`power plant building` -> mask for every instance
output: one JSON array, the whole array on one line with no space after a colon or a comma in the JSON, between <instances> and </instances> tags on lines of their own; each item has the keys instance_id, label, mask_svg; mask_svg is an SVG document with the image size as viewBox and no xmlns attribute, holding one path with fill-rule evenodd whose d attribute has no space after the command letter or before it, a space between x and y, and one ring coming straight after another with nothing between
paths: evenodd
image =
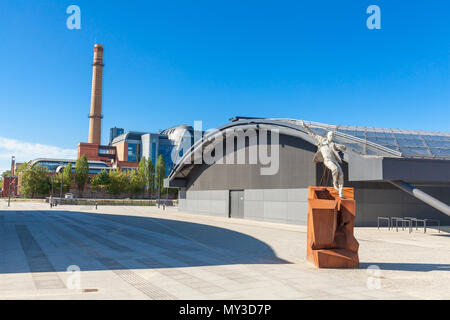
<instances>
[{"instance_id":1,"label":"power plant building","mask_svg":"<svg viewBox=\"0 0 450 320\"><path fill-rule=\"evenodd\" d=\"M181 144L189 144L183 149L187 149L193 144L193 127L185 125L178 126L156 133L129 131L125 132L123 128L119 128L115 127L110 129L109 145L101 145L101 122L103 117L102 112L102 76L104 64L103 63L103 46L97 43L94 47L93 74L92 79L91 104L89 118L89 134L88 143L78 143L78 158L84 154L89 161L100 161L107 164L108 166L128 169L137 167L140 160L144 157L151 160L155 165L159 155L162 155L166 165L166 172L169 173L174 164L182 153ZM172 155L173 150L180 153Z\"/></svg>"},{"instance_id":2,"label":"power plant building","mask_svg":"<svg viewBox=\"0 0 450 320\"><path fill-rule=\"evenodd\" d=\"M111 146L115 146L117 150L117 156L119 161L138 162L144 157L151 160L155 165L160 154L162 156L166 166L166 174L169 174L174 165L183 154L183 150L189 149L194 142L194 130L192 126L184 125L180 125L162 131L157 133L150 133L130 131L122 134L112 139Z\"/></svg>"}]
</instances>

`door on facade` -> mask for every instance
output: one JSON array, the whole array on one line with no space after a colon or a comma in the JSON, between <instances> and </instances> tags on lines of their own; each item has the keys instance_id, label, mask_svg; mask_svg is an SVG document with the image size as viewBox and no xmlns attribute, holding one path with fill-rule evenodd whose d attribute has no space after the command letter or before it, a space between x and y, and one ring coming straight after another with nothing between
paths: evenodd
<instances>
[{"instance_id":1,"label":"door on facade","mask_svg":"<svg viewBox=\"0 0 450 320\"><path fill-rule=\"evenodd\" d=\"M236 218L244 218L244 190L230 190L230 195L229 200L230 198L229 209L229 217Z\"/></svg>"}]
</instances>

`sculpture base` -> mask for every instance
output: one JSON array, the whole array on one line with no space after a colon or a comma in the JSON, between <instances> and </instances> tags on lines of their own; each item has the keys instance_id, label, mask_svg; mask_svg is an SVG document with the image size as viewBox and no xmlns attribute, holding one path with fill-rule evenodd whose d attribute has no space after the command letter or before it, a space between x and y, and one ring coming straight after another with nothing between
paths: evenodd
<instances>
[{"instance_id":1,"label":"sculpture base","mask_svg":"<svg viewBox=\"0 0 450 320\"><path fill-rule=\"evenodd\" d=\"M337 191L331 187L322 187L310 186L308 190L308 215L307 238L307 259L317 267L322 268L355 268L359 267L359 261L358 252L359 244L353 234L354 229L355 209L354 191L353 188L344 188L343 193L345 198L340 198Z\"/></svg>"}]
</instances>

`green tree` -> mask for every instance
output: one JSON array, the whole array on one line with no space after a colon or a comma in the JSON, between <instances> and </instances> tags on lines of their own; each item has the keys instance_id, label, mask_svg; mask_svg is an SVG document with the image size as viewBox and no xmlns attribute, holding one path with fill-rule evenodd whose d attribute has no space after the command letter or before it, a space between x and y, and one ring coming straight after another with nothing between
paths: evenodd
<instances>
[{"instance_id":1,"label":"green tree","mask_svg":"<svg viewBox=\"0 0 450 320\"><path fill-rule=\"evenodd\" d=\"M153 163L151 159L149 158L150 159L146 160L146 171L145 169L146 175L146 179L147 189L151 198L155 190L155 168Z\"/></svg>"},{"instance_id":2,"label":"green tree","mask_svg":"<svg viewBox=\"0 0 450 320\"><path fill-rule=\"evenodd\" d=\"M101 173L96 174L91 181L91 188L95 191L97 191L106 190L110 182L110 176L108 172L104 169L100 172Z\"/></svg>"},{"instance_id":3,"label":"green tree","mask_svg":"<svg viewBox=\"0 0 450 320\"><path fill-rule=\"evenodd\" d=\"M50 179L48 176L48 172L47 168L40 165L36 164L32 167L31 161L21 165L18 170L18 173L21 173L21 177L19 181L19 184L21 192L23 195L34 197L38 195L47 195L51 187L50 183Z\"/></svg>"},{"instance_id":4,"label":"green tree","mask_svg":"<svg viewBox=\"0 0 450 320\"><path fill-rule=\"evenodd\" d=\"M51 190L53 190L53 194L59 194L61 179L59 172L58 174L54 174L49 177Z\"/></svg>"},{"instance_id":5,"label":"green tree","mask_svg":"<svg viewBox=\"0 0 450 320\"><path fill-rule=\"evenodd\" d=\"M0 189L3 185L3 180L5 177L9 177L11 175L11 171L9 170L7 170L3 172L0 176Z\"/></svg>"},{"instance_id":6,"label":"green tree","mask_svg":"<svg viewBox=\"0 0 450 320\"><path fill-rule=\"evenodd\" d=\"M116 168L116 169L111 170L109 173L109 177L110 181L106 188L107 192L115 196L116 196L127 190L128 181L128 177L126 173L121 170Z\"/></svg>"},{"instance_id":7,"label":"green tree","mask_svg":"<svg viewBox=\"0 0 450 320\"><path fill-rule=\"evenodd\" d=\"M165 166L165 162L161 154L160 154L157 160L156 167L156 172L155 177L157 189L162 194L164 191L163 186L164 178L166 178Z\"/></svg>"},{"instance_id":8,"label":"green tree","mask_svg":"<svg viewBox=\"0 0 450 320\"><path fill-rule=\"evenodd\" d=\"M75 167L75 180L79 191L80 191L81 194L83 191L88 178L89 169L89 165L85 155L83 155L78 159L76 160Z\"/></svg>"},{"instance_id":9,"label":"green tree","mask_svg":"<svg viewBox=\"0 0 450 320\"><path fill-rule=\"evenodd\" d=\"M59 195L61 183L61 173L56 173L50 177L50 182L52 183L53 187L53 189L54 193ZM64 188L64 182L63 184L63 190Z\"/></svg>"},{"instance_id":10,"label":"green tree","mask_svg":"<svg viewBox=\"0 0 450 320\"><path fill-rule=\"evenodd\" d=\"M148 193L150 197L151 197L155 189L155 168L151 159L147 159L144 157L142 157L139 163L139 167L138 167L143 173L145 181L145 189Z\"/></svg>"},{"instance_id":11,"label":"green tree","mask_svg":"<svg viewBox=\"0 0 450 320\"><path fill-rule=\"evenodd\" d=\"M72 165L70 162L64 169L62 174L63 176L63 192L67 192L71 190L70 189L73 183L73 180ZM61 178L60 176L59 178Z\"/></svg>"},{"instance_id":12,"label":"green tree","mask_svg":"<svg viewBox=\"0 0 450 320\"><path fill-rule=\"evenodd\" d=\"M144 166L140 166L136 169L135 169L128 171L128 180L129 178L128 190L132 195L136 195L139 193L143 192L145 189L146 181L145 172L145 168Z\"/></svg>"},{"instance_id":13,"label":"green tree","mask_svg":"<svg viewBox=\"0 0 450 320\"><path fill-rule=\"evenodd\" d=\"M7 170L5 171L0 175L3 177L9 177L11 174L11 170Z\"/></svg>"}]
</instances>

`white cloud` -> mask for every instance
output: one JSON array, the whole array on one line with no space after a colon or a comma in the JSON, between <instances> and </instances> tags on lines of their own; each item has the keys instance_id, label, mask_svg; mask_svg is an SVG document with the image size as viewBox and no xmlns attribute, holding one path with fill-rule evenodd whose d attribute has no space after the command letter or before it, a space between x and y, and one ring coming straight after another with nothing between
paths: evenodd
<instances>
[{"instance_id":1,"label":"white cloud","mask_svg":"<svg viewBox=\"0 0 450 320\"><path fill-rule=\"evenodd\" d=\"M43 158L71 159L75 159L77 154L77 149L65 149L54 146L41 144L31 143L8 138L0 137L0 173L6 170L10 169L11 156L15 156L17 162L24 162L42 157Z\"/></svg>"}]
</instances>

